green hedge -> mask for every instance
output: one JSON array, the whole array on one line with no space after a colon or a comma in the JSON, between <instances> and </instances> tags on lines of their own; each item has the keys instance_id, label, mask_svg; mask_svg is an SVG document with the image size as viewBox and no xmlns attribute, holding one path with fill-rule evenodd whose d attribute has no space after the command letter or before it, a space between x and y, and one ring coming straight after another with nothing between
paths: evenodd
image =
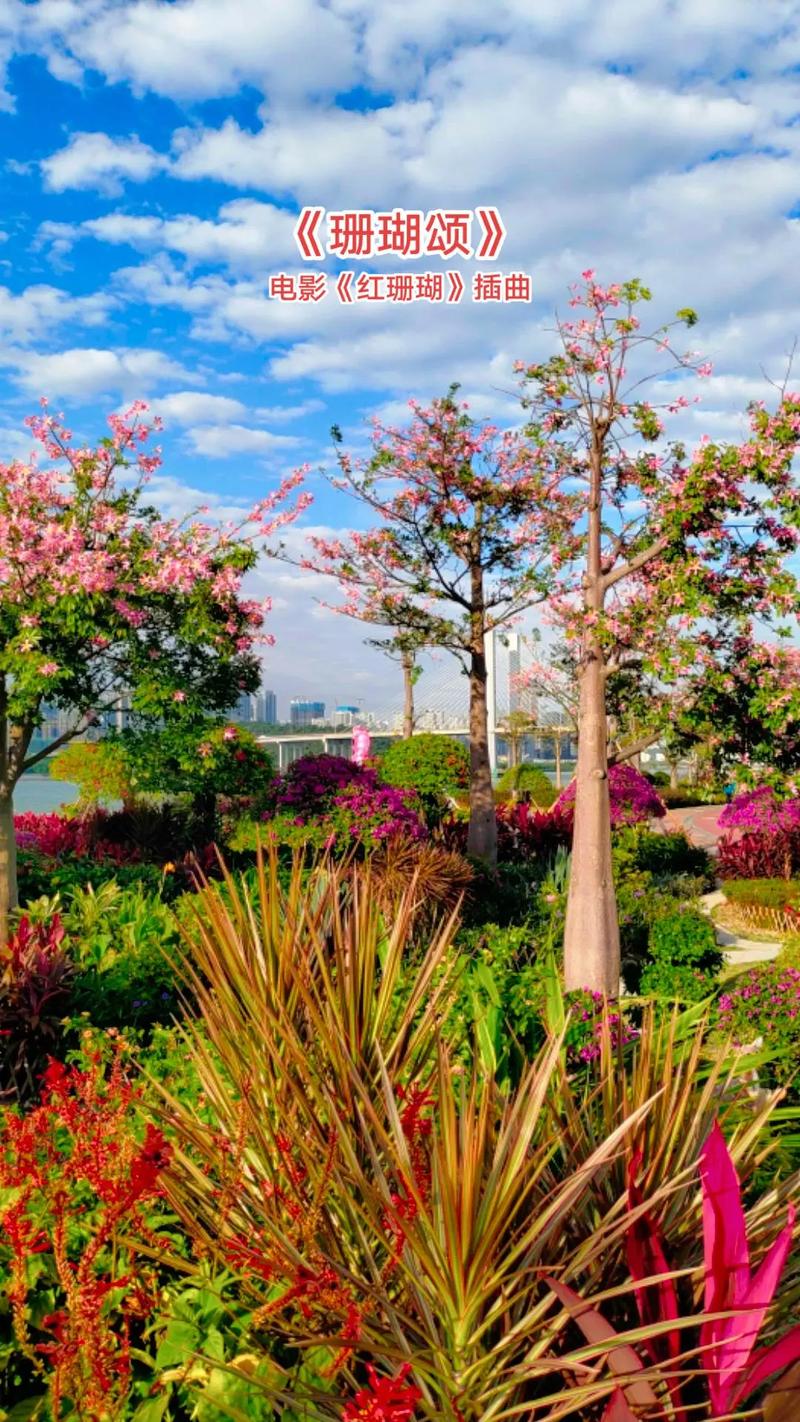
<instances>
[{"instance_id":1,"label":"green hedge","mask_svg":"<svg viewBox=\"0 0 800 1422\"><path fill-rule=\"evenodd\" d=\"M543 808L549 808L560 793L548 775L537 765L528 762L524 762L517 766L507 768L500 777L496 787L499 794L527 795Z\"/></svg>"},{"instance_id":2,"label":"green hedge","mask_svg":"<svg viewBox=\"0 0 800 1422\"><path fill-rule=\"evenodd\" d=\"M790 904L800 904L800 880L763 878L746 880L725 880L723 893L730 903L778 908Z\"/></svg>"}]
</instances>

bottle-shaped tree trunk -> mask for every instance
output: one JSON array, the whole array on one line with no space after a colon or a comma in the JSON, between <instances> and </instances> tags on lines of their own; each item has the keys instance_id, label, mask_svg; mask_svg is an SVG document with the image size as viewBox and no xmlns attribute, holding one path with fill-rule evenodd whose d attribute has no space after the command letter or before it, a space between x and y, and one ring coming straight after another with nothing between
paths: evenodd
<instances>
[{"instance_id":1,"label":"bottle-shaped tree trunk","mask_svg":"<svg viewBox=\"0 0 800 1422\"><path fill-rule=\"evenodd\" d=\"M415 700L414 696L415 674L415 661L414 654L409 651L403 651L401 658L401 664L403 673L404 687L403 739L409 739L414 735L415 721Z\"/></svg>"},{"instance_id":2,"label":"bottle-shaped tree trunk","mask_svg":"<svg viewBox=\"0 0 800 1422\"><path fill-rule=\"evenodd\" d=\"M16 847L14 827L13 790L0 785L0 944L5 944L8 937L10 911L16 908L18 901Z\"/></svg>"},{"instance_id":3,"label":"bottle-shaped tree trunk","mask_svg":"<svg viewBox=\"0 0 800 1422\"><path fill-rule=\"evenodd\" d=\"M487 663L482 634L480 640L474 643L471 655L469 720L470 740L470 815L467 846L468 854L494 867L497 859L497 830L488 736Z\"/></svg>"},{"instance_id":4,"label":"bottle-shaped tree trunk","mask_svg":"<svg viewBox=\"0 0 800 1422\"><path fill-rule=\"evenodd\" d=\"M605 664L601 638L596 630L603 617L606 588L602 564L602 489L603 445L598 431L592 449L587 536L587 559L584 587L587 622L579 668L579 714L573 842L564 939L565 987L569 990L587 988L616 998L620 984L620 947L617 909L612 867Z\"/></svg>"}]
</instances>

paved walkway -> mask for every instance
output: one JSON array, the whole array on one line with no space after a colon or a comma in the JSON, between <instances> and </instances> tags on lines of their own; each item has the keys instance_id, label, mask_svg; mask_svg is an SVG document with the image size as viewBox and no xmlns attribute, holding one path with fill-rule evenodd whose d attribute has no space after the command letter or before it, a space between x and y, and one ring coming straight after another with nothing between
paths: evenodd
<instances>
[{"instance_id":1,"label":"paved walkway","mask_svg":"<svg viewBox=\"0 0 800 1422\"><path fill-rule=\"evenodd\" d=\"M692 843L713 853L721 833L718 824L718 818L725 805L701 805L669 810L662 823L666 829L683 829ZM732 966L744 966L748 964L772 960L778 955L781 944L742 937L715 924L715 931L719 945L724 949L727 962ZM725 902L725 896L718 888L701 898L701 906L704 912L711 914L712 910Z\"/></svg>"},{"instance_id":2,"label":"paved walkway","mask_svg":"<svg viewBox=\"0 0 800 1422\"><path fill-rule=\"evenodd\" d=\"M777 957L781 944L774 941L763 941L742 937L715 924L715 930L718 943L724 949L726 960L729 965L736 967L759 962L769 961ZM713 909L725 902L724 894L718 889L701 897L700 903L702 910L710 915Z\"/></svg>"},{"instance_id":3,"label":"paved walkway","mask_svg":"<svg viewBox=\"0 0 800 1422\"><path fill-rule=\"evenodd\" d=\"M718 805L700 805L670 809L662 823L669 829L683 829L692 842L698 846L713 851L722 832L718 825L718 818L724 808L724 804Z\"/></svg>"}]
</instances>

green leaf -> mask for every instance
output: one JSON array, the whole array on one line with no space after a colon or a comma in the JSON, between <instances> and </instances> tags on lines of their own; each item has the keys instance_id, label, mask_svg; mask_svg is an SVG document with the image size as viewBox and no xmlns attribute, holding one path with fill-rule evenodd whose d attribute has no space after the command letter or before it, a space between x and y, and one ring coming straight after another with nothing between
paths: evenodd
<instances>
[{"instance_id":1,"label":"green leaf","mask_svg":"<svg viewBox=\"0 0 800 1422\"><path fill-rule=\"evenodd\" d=\"M133 1414L132 1422L160 1422L165 1415L172 1393L172 1387L162 1389L158 1396L149 1398L142 1402Z\"/></svg>"},{"instance_id":2,"label":"green leaf","mask_svg":"<svg viewBox=\"0 0 800 1422\"><path fill-rule=\"evenodd\" d=\"M182 1364L199 1351L200 1333L196 1325L174 1318L168 1324L165 1335L159 1346L156 1358L156 1368L163 1369Z\"/></svg>"}]
</instances>

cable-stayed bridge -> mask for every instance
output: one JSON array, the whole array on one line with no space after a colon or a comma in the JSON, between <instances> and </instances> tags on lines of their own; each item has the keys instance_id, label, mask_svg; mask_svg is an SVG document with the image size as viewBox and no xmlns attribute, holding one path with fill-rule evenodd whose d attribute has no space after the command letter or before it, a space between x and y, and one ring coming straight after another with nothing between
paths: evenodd
<instances>
[{"instance_id":1,"label":"cable-stayed bridge","mask_svg":"<svg viewBox=\"0 0 800 1422\"><path fill-rule=\"evenodd\" d=\"M567 771L575 755L575 729L560 708L519 683L519 678L538 658L538 646L532 639L518 633L490 634L486 642L488 680L487 687L489 746L493 769L499 769L511 759L535 760L554 768L557 762ZM441 654L425 659L423 673L415 688L415 730L451 735L467 742L469 735L468 723L469 681L453 656ZM259 737L263 745L272 750L278 769L283 769L299 756L320 751L348 756L352 740L352 726L337 729L309 726ZM396 675L397 697L386 706L382 715L365 718L378 751L403 735L402 684L399 668ZM531 729L509 736L509 725L527 721Z\"/></svg>"}]
</instances>

